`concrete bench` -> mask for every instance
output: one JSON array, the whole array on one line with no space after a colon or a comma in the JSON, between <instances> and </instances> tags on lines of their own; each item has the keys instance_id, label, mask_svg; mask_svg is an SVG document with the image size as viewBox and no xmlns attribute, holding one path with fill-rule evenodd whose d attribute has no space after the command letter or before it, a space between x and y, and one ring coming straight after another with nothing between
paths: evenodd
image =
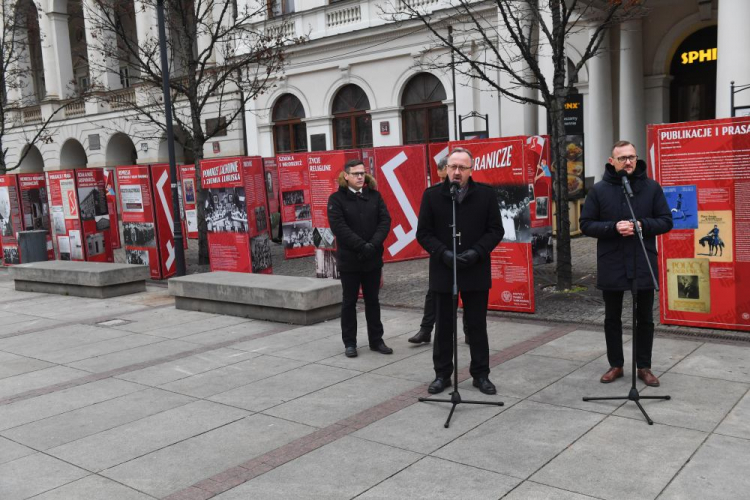
<instances>
[{"instance_id":1,"label":"concrete bench","mask_svg":"<svg viewBox=\"0 0 750 500\"><path fill-rule=\"evenodd\" d=\"M150 277L149 267L145 266L109 263L66 261L46 261L17 265L10 268L10 275L15 283L15 290L20 291L48 293L94 298L107 298L146 291L145 280Z\"/></svg>"},{"instance_id":2,"label":"concrete bench","mask_svg":"<svg viewBox=\"0 0 750 500\"><path fill-rule=\"evenodd\" d=\"M168 283L169 293L175 297L175 304L178 309L182 309L304 325L317 323L340 316L341 298L341 286L339 281L335 280L260 274L223 272L212 272L169 279Z\"/></svg>"}]
</instances>

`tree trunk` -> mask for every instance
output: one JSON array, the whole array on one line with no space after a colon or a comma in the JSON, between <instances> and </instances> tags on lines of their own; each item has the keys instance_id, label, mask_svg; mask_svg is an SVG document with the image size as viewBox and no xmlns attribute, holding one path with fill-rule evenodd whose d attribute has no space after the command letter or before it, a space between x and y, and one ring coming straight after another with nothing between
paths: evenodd
<instances>
[{"instance_id":1,"label":"tree trunk","mask_svg":"<svg viewBox=\"0 0 750 500\"><path fill-rule=\"evenodd\" d=\"M572 288L572 259L570 243L570 225L568 201L567 170L564 117L563 111L564 107L564 97L557 95L552 99L550 114L552 151L556 174L556 188L557 228L556 240L557 244L557 261L556 266L558 291L566 290Z\"/></svg>"},{"instance_id":2,"label":"tree trunk","mask_svg":"<svg viewBox=\"0 0 750 500\"><path fill-rule=\"evenodd\" d=\"M198 265L209 265L209 253L207 235L207 224L205 216L205 207L207 196L207 192L202 187L202 177L200 167L200 163L203 158L203 148L202 145L196 148L194 155L195 161L197 200L197 217L198 233L199 237L198 242Z\"/></svg>"}]
</instances>

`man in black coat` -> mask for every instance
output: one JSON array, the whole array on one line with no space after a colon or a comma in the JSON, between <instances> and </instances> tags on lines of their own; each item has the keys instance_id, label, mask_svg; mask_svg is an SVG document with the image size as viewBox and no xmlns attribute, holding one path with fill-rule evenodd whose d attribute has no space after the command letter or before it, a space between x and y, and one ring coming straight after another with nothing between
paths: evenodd
<instances>
[{"instance_id":1,"label":"man in black coat","mask_svg":"<svg viewBox=\"0 0 750 500\"><path fill-rule=\"evenodd\" d=\"M646 163L638 159L635 147L625 140L615 143L603 177L588 194L580 218L580 226L583 233L597 239L597 286L602 292L605 305L605 335L610 369L599 379L603 383L609 383L623 376L624 359L622 345L622 304L624 292L631 289L632 281L636 280L638 292L637 311L636 365L638 378L650 386L659 386L659 379L650 372L654 329L653 316L654 286L646 259L640 246L622 188L622 177L627 175L634 194L632 202L637 221L642 231L649 261L658 278L656 236L670 231L673 226L672 216L661 186L655 181L647 177ZM634 253L637 260L637 277L634 268Z\"/></svg>"},{"instance_id":2,"label":"man in black coat","mask_svg":"<svg viewBox=\"0 0 750 500\"><path fill-rule=\"evenodd\" d=\"M357 329L356 306L360 285L363 292L369 344L370 349L385 354L390 354L394 351L385 345L383 338L383 326L380 318L379 291L383 261L383 243L390 229L391 217L372 177L366 174L366 169L361 160L352 160L346 163L345 169L339 177L339 189L329 197L327 211L330 226L335 236L337 248L336 261L342 285L342 308L341 317L342 337L347 357L357 357Z\"/></svg>"},{"instance_id":3,"label":"man in black coat","mask_svg":"<svg viewBox=\"0 0 750 500\"><path fill-rule=\"evenodd\" d=\"M486 323L487 304L491 285L490 254L503 238L504 233L495 192L491 187L473 181L471 177L473 158L468 150L456 147L448 157L448 175L442 184L428 189L424 193L420 209L417 236L419 243L430 254L429 271L429 290L434 293L437 316L433 360L436 378L427 390L435 395L451 385L451 375L453 371L453 302L452 298L453 276L452 206L451 183L457 183L457 232L460 236L457 246L457 271L458 289L463 303L465 323L470 336L471 365L470 372L473 378L473 385L486 394L496 394L496 388L489 379L489 352Z\"/></svg>"}]
</instances>

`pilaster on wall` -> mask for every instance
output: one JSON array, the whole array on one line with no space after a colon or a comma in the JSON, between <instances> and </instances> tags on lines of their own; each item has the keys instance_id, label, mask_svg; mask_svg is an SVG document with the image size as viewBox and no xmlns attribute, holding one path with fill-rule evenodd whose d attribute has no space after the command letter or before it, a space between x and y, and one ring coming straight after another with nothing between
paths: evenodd
<instances>
[{"instance_id":1,"label":"pilaster on wall","mask_svg":"<svg viewBox=\"0 0 750 500\"><path fill-rule=\"evenodd\" d=\"M721 0L718 7L717 64L716 97L716 118L722 118L731 116L730 103L730 82L734 81L736 85L750 85L750 58L747 53L750 42L750 30L746 27L750 16L750 3L746 0ZM735 95L735 106L750 105L750 89Z\"/></svg>"},{"instance_id":2,"label":"pilaster on wall","mask_svg":"<svg viewBox=\"0 0 750 500\"><path fill-rule=\"evenodd\" d=\"M68 25L68 14L64 12L49 12L41 17L40 28L41 32L48 35L42 42L42 53L46 90L46 100L65 99L73 94L73 67Z\"/></svg>"}]
</instances>

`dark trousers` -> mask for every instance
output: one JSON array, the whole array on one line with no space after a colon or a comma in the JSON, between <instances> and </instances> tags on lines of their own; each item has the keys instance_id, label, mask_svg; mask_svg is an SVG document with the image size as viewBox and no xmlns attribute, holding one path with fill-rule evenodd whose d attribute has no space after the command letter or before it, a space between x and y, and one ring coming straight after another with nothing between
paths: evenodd
<instances>
[{"instance_id":1,"label":"dark trousers","mask_svg":"<svg viewBox=\"0 0 750 500\"><path fill-rule=\"evenodd\" d=\"M469 346L471 355L470 374L475 378L488 376L490 372L489 365L489 352L486 319L489 290L484 291L460 292L464 310L464 324L468 329L470 342ZM452 293L434 293L437 317L436 332L433 349L433 360L436 377L447 379L453 374L453 304Z\"/></svg>"},{"instance_id":2,"label":"dark trousers","mask_svg":"<svg viewBox=\"0 0 750 500\"><path fill-rule=\"evenodd\" d=\"M429 333L431 333L435 324L436 318L435 310L436 310L434 297L433 296L433 292L428 291L425 296L423 318L419 328L425 330ZM464 313L463 320L464 335L469 335L466 320L466 316Z\"/></svg>"},{"instance_id":3,"label":"dark trousers","mask_svg":"<svg viewBox=\"0 0 750 500\"><path fill-rule=\"evenodd\" d=\"M343 344L347 347L357 347L357 317L356 306L360 285L362 288L365 305L365 313L369 345L375 347L381 345L384 331L381 319L379 299L379 293L381 274L381 268L366 272L341 272L340 277L343 292L342 297L341 322Z\"/></svg>"},{"instance_id":4,"label":"dark trousers","mask_svg":"<svg viewBox=\"0 0 750 500\"><path fill-rule=\"evenodd\" d=\"M624 358L622 344L622 325L623 291L609 291L603 290L603 296L605 307L605 322L604 326L608 360L611 367L624 367ZM637 298L636 368L650 368L654 333L653 310L654 290L639 290Z\"/></svg>"}]
</instances>

